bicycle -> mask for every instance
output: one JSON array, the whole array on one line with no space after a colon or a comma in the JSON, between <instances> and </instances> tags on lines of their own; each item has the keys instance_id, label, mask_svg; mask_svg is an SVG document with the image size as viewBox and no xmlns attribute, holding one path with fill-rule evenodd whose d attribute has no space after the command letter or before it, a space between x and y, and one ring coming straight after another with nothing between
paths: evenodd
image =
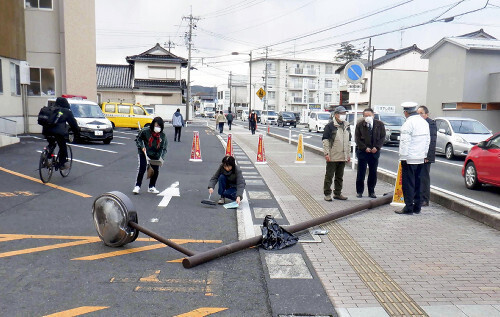
<instances>
[{"instance_id":1,"label":"bicycle","mask_svg":"<svg viewBox=\"0 0 500 317\"><path fill-rule=\"evenodd\" d=\"M72 165L73 160L71 147L67 144L67 162L69 162L69 167L66 169L59 169L65 162L59 162L60 152L57 142L54 141L54 146L47 145L43 150L40 156L39 165L39 172L40 178L43 183L49 182L52 176L54 170L59 171L62 177L67 177L70 173ZM51 138L55 141L55 137L48 136L47 139ZM56 151L57 148L57 155L54 154Z\"/></svg>"}]
</instances>

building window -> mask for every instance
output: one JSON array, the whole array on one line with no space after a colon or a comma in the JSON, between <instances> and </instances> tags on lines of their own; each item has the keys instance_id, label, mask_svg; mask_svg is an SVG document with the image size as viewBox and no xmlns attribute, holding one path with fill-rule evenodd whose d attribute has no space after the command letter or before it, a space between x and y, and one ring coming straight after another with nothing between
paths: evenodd
<instances>
[{"instance_id":1,"label":"building window","mask_svg":"<svg viewBox=\"0 0 500 317\"><path fill-rule=\"evenodd\" d=\"M325 94L324 97L324 101L327 102L332 102L332 94Z\"/></svg>"},{"instance_id":2,"label":"building window","mask_svg":"<svg viewBox=\"0 0 500 317\"><path fill-rule=\"evenodd\" d=\"M333 86L333 81L331 80L325 80L325 88L332 88Z\"/></svg>"},{"instance_id":3,"label":"building window","mask_svg":"<svg viewBox=\"0 0 500 317\"><path fill-rule=\"evenodd\" d=\"M268 72L269 71L276 71L276 64L272 62L268 62L267 65Z\"/></svg>"},{"instance_id":4,"label":"building window","mask_svg":"<svg viewBox=\"0 0 500 317\"><path fill-rule=\"evenodd\" d=\"M276 95L276 92L274 91L270 91L268 94L270 100L274 100Z\"/></svg>"},{"instance_id":5,"label":"building window","mask_svg":"<svg viewBox=\"0 0 500 317\"><path fill-rule=\"evenodd\" d=\"M481 106L481 110L487 110L487 104L486 103L482 103ZM0 75L1 73L1 68L0 70ZM1 82L0 84L1 86Z\"/></svg>"},{"instance_id":6,"label":"building window","mask_svg":"<svg viewBox=\"0 0 500 317\"><path fill-rule=\"evenodd\" d=\"M28 87L28 96L55 96L55 82L54 69L34 68L30 68L30 84Z\"/></svg>"},{"instance_id":7,"label":"building window","mask_svg":"<svg viewBox=\"0 0 500 317\"><path fill-rule=\"evenodd\" d=\"M457 103L443 103L442 105L442 109L457 109Z\"/></svg>"},{"instance_id":8,"label":"building window","mask_svg":"<svg viewBox=\"0 0 500 317\"><path fill-rule=\"evenodd\" d=\"M3 82L2 67L2 61L0 58L0 94L3 94Z\"/></svg>"},{"instance_id":9,"label":"building window","mask_svg":"<svg viewBox=\"0 0 500 317\"><path fill-rule=\"evenodd\" d=\"M26 8L45 9L49 9L49 10L53 9L53 5L52 0L25 0L25 6Z\"/></svg>"},{"instance_id":10,"label":"building window","mask_svg":"<svg viewBox=\"0 0 500 317\"><path fill-rule=\"evenodd\" d=\"M11 94L14 95L21 95L20 76L20 70L19 65L12 63L10 63L10 86Z\"/></svg>"},{"instance_id":11,"label":"building window","mask_svg":"<svg viewBox=\"0 0 500 317\"><path fill-rule=\"evenodd\" d=\"M274 77L269 77L268 80L268 86L274 86L276 83L276 78Z\"/></svg>"},{"instance_id":12,"label":"building window","mask_svg":"<svg viewBox=\"0 0 500 317\"><path fill-rule=\"evenodd\" d=\"M331 65L326 65L325 68L325 74L333 74L333 66Z\"/></svg>"}]
</instances>

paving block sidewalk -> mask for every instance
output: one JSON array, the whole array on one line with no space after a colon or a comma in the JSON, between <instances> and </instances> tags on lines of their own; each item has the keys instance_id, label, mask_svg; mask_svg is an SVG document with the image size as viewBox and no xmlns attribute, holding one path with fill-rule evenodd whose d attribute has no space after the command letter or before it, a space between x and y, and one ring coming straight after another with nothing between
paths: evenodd
<instances>
[{"instance_id":1,"label":"paving block sidewalk","mask_svg":"<svg viewBox=\"0 0 500 317\"><path fill-rule=\"evenodd\" d=\"M420 215L398 215L393 212L398 208L388 205L358 213L321 226L330 233L321 237L323 243L310 243L303 246L332 302L340 316L500 316L500 233L496 230L431 202L431 207L423 208ZM292 225L325 214L351 207L367 201L366 192L364 198L355 198L355 173L349 165L345 170L343 195L350 197L347 201L326 202L323 198L323 182L325 171L324 157L305 151L305 164L295 164L296 146L264 135L265 152L269 164L256 166ZM255 163L259 134L252 135L243 125L233 126L232 132L234 140ZM379 181L376 188L377 195L393 191L392 185Z\"/></svg>"}]
</instances>

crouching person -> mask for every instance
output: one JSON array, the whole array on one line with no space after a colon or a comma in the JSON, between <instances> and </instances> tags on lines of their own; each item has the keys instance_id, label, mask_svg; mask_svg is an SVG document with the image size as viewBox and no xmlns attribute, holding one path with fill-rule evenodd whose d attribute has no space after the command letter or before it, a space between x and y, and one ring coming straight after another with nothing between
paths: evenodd
<instances>
[{"instance_id":1,"label":"crouching person","mask_svg":"<svg viewBox=\"0 0 500 317\"><path fill-rule=\"evenodd\" d=\"M234 157L230 156L225 156L222 160L222 162L215 173L209 181L208 189L210 194L213 193L215 185L218 183L218 194L220 195L219 204L225 204L225 198L236 201L239 205L243 197L242 195L246 185L241 169L236 166Z\"/></svg>"}]
</instances>

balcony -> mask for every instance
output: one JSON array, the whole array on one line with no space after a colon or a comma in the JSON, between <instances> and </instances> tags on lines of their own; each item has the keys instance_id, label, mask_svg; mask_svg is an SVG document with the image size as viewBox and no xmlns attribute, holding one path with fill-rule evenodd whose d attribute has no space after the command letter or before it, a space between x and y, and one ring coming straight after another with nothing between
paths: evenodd
<instances>
[{"instance_id":1,"label":"balcony","mask_svg":"<svg viewBox=\"0 0 500 317\"><path fill-rule=\"evenodd\" d=\"M318 89L316 84L314 83L309 83L308 85L308 89L311 90L316 90Z\"/></svg>"},{"instance_id":2,"label":"balcony","mask_svg":"<svg viewBox=\"0 0 500 317\"><path fill-rule=\"evenodd\" d=\"M303 85L301 84L292 84L287 88L290 90L301 90L303 89Z\"/></svg>"},{"instance_id":3,"label":"balcony","mask_svg":"<svg viewBox=\"0 0 500 317\"><path fill-rule=\"evenodd\" d=\"M305 104L307 103L303 102L303 98L301 97L292 97L291 99L291 103L294 104Z\"/></svg>"}]
</instances>

